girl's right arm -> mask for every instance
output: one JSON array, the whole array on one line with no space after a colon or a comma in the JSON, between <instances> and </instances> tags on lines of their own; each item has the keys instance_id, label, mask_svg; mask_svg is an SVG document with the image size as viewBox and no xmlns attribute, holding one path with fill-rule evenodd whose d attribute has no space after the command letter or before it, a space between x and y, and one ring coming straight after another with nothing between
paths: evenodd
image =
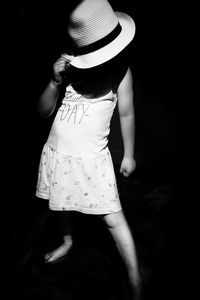
<instances>
[{"instance_id":1,"label":"girl's right arm","mask_svg":"<svg viewBox=\"0 0 200 300\"><path fill-rule=\"evenodd\" d=\"M68 59L63 55L54 63L53 68L53 77L44 90L39 99L38 107L38 111L41 116L45 118L47 118L53 113L56 106L60 90L60 88L63 78L62 74L69 68L70 64L70 60Z\"/></svg>"}]
</instances>

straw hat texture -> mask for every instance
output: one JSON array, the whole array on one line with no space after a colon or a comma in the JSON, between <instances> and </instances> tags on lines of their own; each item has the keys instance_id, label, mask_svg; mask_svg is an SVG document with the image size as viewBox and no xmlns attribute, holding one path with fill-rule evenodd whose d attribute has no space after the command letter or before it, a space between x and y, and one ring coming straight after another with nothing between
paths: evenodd
<instances>
[{"instance_id":1,"label":"straw hat texture","mask_svg":"<svg viewBox=\"0 0 200 300\"><path fill-rule=\"evenodd\" d=\"M66 54L66 58L70 60L71 65L81 69L90 68L102 64L116 56L119 53L131 42L135 34L135 24L132 18L124 12L114 12L108 0L84 0L74 9L70 15L67 27L68 33L72 42L72 54Z\"/></svg>"}]
</instances>

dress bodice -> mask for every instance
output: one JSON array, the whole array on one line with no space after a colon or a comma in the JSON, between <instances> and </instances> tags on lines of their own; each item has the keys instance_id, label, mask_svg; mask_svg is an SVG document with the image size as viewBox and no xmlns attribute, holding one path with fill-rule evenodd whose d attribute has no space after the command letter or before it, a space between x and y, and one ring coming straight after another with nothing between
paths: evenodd
<instances>
[{"instance_id":1,"label":"dress bodice","mask_svg":"<svg viewBox=\"0 0 200 300\"><path fill-rule=\"evenodd\" d=\"M62 102L58 110L50 131L47 143L60 152L68 155L77 156L98 156L107 146L110 129L110 123L117 100L117 95L112 90L100 97L96 98L88 98L80 94L71 85L67 85L65 93Z\"/></svg>"}]
</instances>

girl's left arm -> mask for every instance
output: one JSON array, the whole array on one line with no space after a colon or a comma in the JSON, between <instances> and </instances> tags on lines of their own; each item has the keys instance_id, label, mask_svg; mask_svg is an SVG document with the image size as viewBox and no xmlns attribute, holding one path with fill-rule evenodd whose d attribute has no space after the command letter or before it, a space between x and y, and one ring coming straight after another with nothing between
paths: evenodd
<instances>
[{"instance_id":1,"label":"girl's left arm","mask_svg":"<svg viewBox=\"0 0 200 300\"><path fill-rule=\"evenodd\" d=\"M134 157L135 134L135 116L133 98L133 84L132 73L129 67L126 74L120 84L117 91L118 97L118 106L120 121L121 130L124 148L124 154L123 159L121 163L120 171L126 178L134 171L136 167L136 163Z\"/></svg>"}]
</instances>

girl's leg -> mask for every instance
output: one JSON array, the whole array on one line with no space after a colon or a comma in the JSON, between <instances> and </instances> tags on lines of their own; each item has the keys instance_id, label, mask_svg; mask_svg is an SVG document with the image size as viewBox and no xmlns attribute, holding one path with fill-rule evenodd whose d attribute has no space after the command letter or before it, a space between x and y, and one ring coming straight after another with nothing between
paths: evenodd
<instances>
[{"instance_id":1,"label":"girl's leg","mask_svg":"<svg viewBox=\"0 0 200 300\"><path fill-rule=\"evenodd\" d=\"M102 217L114 240L116 244L118 250L127 269L130 285L134 300L138 300L142 298L140 297L141 291L141 281L138 264L135 245L130 228L125 218L124 214L121 210L120 212L109 214Z\"/></svg>"},{"instance_id":2,"label":"girl's leg","mask_svg":"<svg viewBox=\"0 0 200 300\"><path fill-rule=\"evenodd\" d=\"M59 247L49 253L48 252L45 256L45 260L47 264L48 263L54 262L61 258L67 254L71 248L73 243L72 236L72 216L70 212L66 212L61 211L63 212L53 212L55 219L56 224L54 225L58 228L59 234L61 234L63 241Z\"/></svg>"},{"instance_id":3,"label":"girl's leg","mask_svg":"<svg viewBox=\"0 0 200 300\"><path fill-rule=\"evenodd\" d=\"M64 235L63 238L63 243L57 248L51 252L46 254L45 257L45 262L48 263L54 262L63 257L68 253L71 248L73 243L71 235Z\"/></svg>"}]
</instances>

